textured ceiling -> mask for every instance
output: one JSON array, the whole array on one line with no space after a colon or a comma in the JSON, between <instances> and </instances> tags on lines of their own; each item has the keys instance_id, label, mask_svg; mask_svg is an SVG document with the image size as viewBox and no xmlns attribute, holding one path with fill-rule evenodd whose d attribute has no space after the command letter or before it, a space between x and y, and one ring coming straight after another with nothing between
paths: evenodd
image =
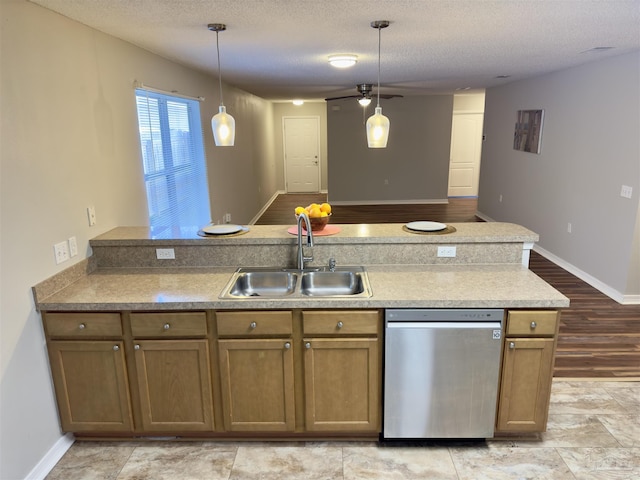
<instances>
[{"instance_id":1,"label":"textured ceiling","mask_svg":"<svg viewBox=\"0 0 640 480\"><path fill-rule=\"evenodd\" d=\"M37 4L174 61L215 74L217 70L214 33L207 29L207 23L226 23L227 31L219 33L223 80L258 96L271 100L298 98L313 99L357 93L355 84L377 82L378 31L370 27L371 21L385 19L392 24L382 31L381 92L407 95L451 92L458 88L485 88L640 49L640 0L239 0L30 0ZM326 58L333 53L353 53L359 56L358 65L346 70L331 68ZM605 51L588 51L597 47L616 47ZM498 75L510 75L501 80Z\"/></svg>"}]
</instances>

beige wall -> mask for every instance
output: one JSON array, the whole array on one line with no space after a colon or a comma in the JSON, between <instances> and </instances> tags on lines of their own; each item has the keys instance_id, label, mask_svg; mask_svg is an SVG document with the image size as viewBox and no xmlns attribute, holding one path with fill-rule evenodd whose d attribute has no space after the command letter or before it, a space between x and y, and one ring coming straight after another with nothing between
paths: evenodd
<instances>
[{"instance_id":1,"label":"beige wall","mask_svg":"<svg viewBox=\"0 0 640 480\"><path fill-rule=\"evenodd\" d=\"M2 0L0 100L1 104L0 211L1 248L0 253L0 479L24 478L61 437L53 395L40 318L34 307L30 287L90 255L87 240L116 226L148 224L142 175L133 83L135 79L149 86L207 99L201 105L214 220L229 211L236 222L248 222L278 187L275 173L273 110L271 103L243 92L225 87L225 103L238 124L235 148L215 148L208 126L212 115L217 112L217 80L181 66L23 0ZM60 265L54 263L53 244L76 236L81 254ZM97 225L89 228L85 209L90 205L96 206Z\"/></svg>"},{"instance_id":2,"label":"beige wall","mask_svg":"<svg viewBox=\"0 0 640 480\"><path fill-rule=\"evenodd\" d=\"M336 100L327 103L329 155L328 176L329 199L335 203L392 203L412 201L446 201L447 197L452 114L453 108L453 95L430 95L381 100L383 114L390 119L390 131L387 149L368 149L365 128L366 118L372 114L375 101L369 106L364 117L363 109L354 99Z\"/></svg>"},{"instance_id":3,"label":"beige wall","mask_svg":"<svg viewBox=\"0 0 640 480\"><path fill-rule=\"evenodd\" d=\"M539 246L583 272L619 301L625 295L640 295L637 273L640 269L639 241L637 228L640 192L640 117L638 110L640 103L640 56L637 52L586 64L573 68L487 90L486 95L485 122L479 197L479 211L492 219L520 223L540 234ZM545 109L540 155L513 150L512 145L517 109ZM621 185L633 186L633 199L620 197ZM567 223L572 223L572 234L567 231Z\"/></svg>"}]
</instances>

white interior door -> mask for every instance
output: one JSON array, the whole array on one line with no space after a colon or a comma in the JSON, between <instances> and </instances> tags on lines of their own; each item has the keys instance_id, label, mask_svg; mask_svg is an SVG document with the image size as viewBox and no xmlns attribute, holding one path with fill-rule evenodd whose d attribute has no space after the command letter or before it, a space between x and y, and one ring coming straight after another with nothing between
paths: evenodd
<instances>
[{"instance_id":1,"label":"white interior door","mask_svg":"<svg viewBox=\"0 0 640 480\"><path fill-rule=\"evenodd\" d=\"M320 189L319 126L319 117L284 117L284 139L285 173L286 191L290 193L317 193Z\"/></svg>"},{"instance_id":2,"label":"white interior door","mask_svg":"<svg viewBox=\"0 0 640 480\"><path fill-rule=\"evenodd\" d=\"M448 192L448 196L478 196L478 188L482 143L483 113L478 113L453 114L452 125L452 133Z\"/></svg>"}]
</instances>

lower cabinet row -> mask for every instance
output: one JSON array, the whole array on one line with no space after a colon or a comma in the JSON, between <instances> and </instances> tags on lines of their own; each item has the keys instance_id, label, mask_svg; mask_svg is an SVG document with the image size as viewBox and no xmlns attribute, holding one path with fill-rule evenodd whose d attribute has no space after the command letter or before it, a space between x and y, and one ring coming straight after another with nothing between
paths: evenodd
<instances>
[{"instance_id":1,"label":"lower cabinet row","mask_svg":"<svg viewBox=\"0 0 640 480\"><path fill-rule=\"evenodd\" d=\"M371 435L381 430L382 312L377 310L326 310L322 311L265 311L138 313L44 313L43 317L55 390L63 430L68 432L150 434L181 432L296 432L329 432ZM508 311L505 323L501 376L496 421L496 432L541 432L546 428L559 316L557 311L524 311Z\"/></svg>"},{"instance_id":2,"label":"lower cabinet row","mask_svg":"<svg viewBox=\"0 0 640 480\"><path fill-rule=\"evenodd\" d=\"M264 312L219 312L215 314L202 312L120 314L116 313L45 313L43 317L62 428L70 432L129 432L143 434L182 432L380 432L380 341L381 313L377 311L324 311L302 312L298 328L290 311Z\"/></svg>"}]
</instances>

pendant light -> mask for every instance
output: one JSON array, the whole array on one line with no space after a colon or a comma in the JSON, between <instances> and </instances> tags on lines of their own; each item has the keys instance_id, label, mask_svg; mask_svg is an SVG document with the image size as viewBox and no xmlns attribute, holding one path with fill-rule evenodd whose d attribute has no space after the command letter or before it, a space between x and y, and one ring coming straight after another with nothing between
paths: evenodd
<instances>
[{"instance_id":1,"label":"pendant light","mask_svg":"<svg viewBox=\"0 0 640 480\"><path fill-rule=\"evenodd\" d=\"M380 105L380 61L381 29L388 27L390 22L386 20L371 21L371 27L378 29L378 79L377 102L374 115L368 118L366 125L367 139L369 148L386 148L389 132L390 123L388 118L382 114L382 109Z\"/></svg>"},{"instance_id":2,"label":"pendant light","mask_svg":"<svg viewBox=\"0 0 640 480\"><path fill-rule=\"evenodd\" d=\"M223 103L222 84L220 61L219 44L218 36L220 31L226 31L226 24L208 24L208 29L216 32L216 42L219 84L220 94L220 100L219 113L213 116L211 122L214 139L216 146L234 146L235 134L235 119L230 115L226 113L226 108Z\"/></svg>"}]
</instances>

